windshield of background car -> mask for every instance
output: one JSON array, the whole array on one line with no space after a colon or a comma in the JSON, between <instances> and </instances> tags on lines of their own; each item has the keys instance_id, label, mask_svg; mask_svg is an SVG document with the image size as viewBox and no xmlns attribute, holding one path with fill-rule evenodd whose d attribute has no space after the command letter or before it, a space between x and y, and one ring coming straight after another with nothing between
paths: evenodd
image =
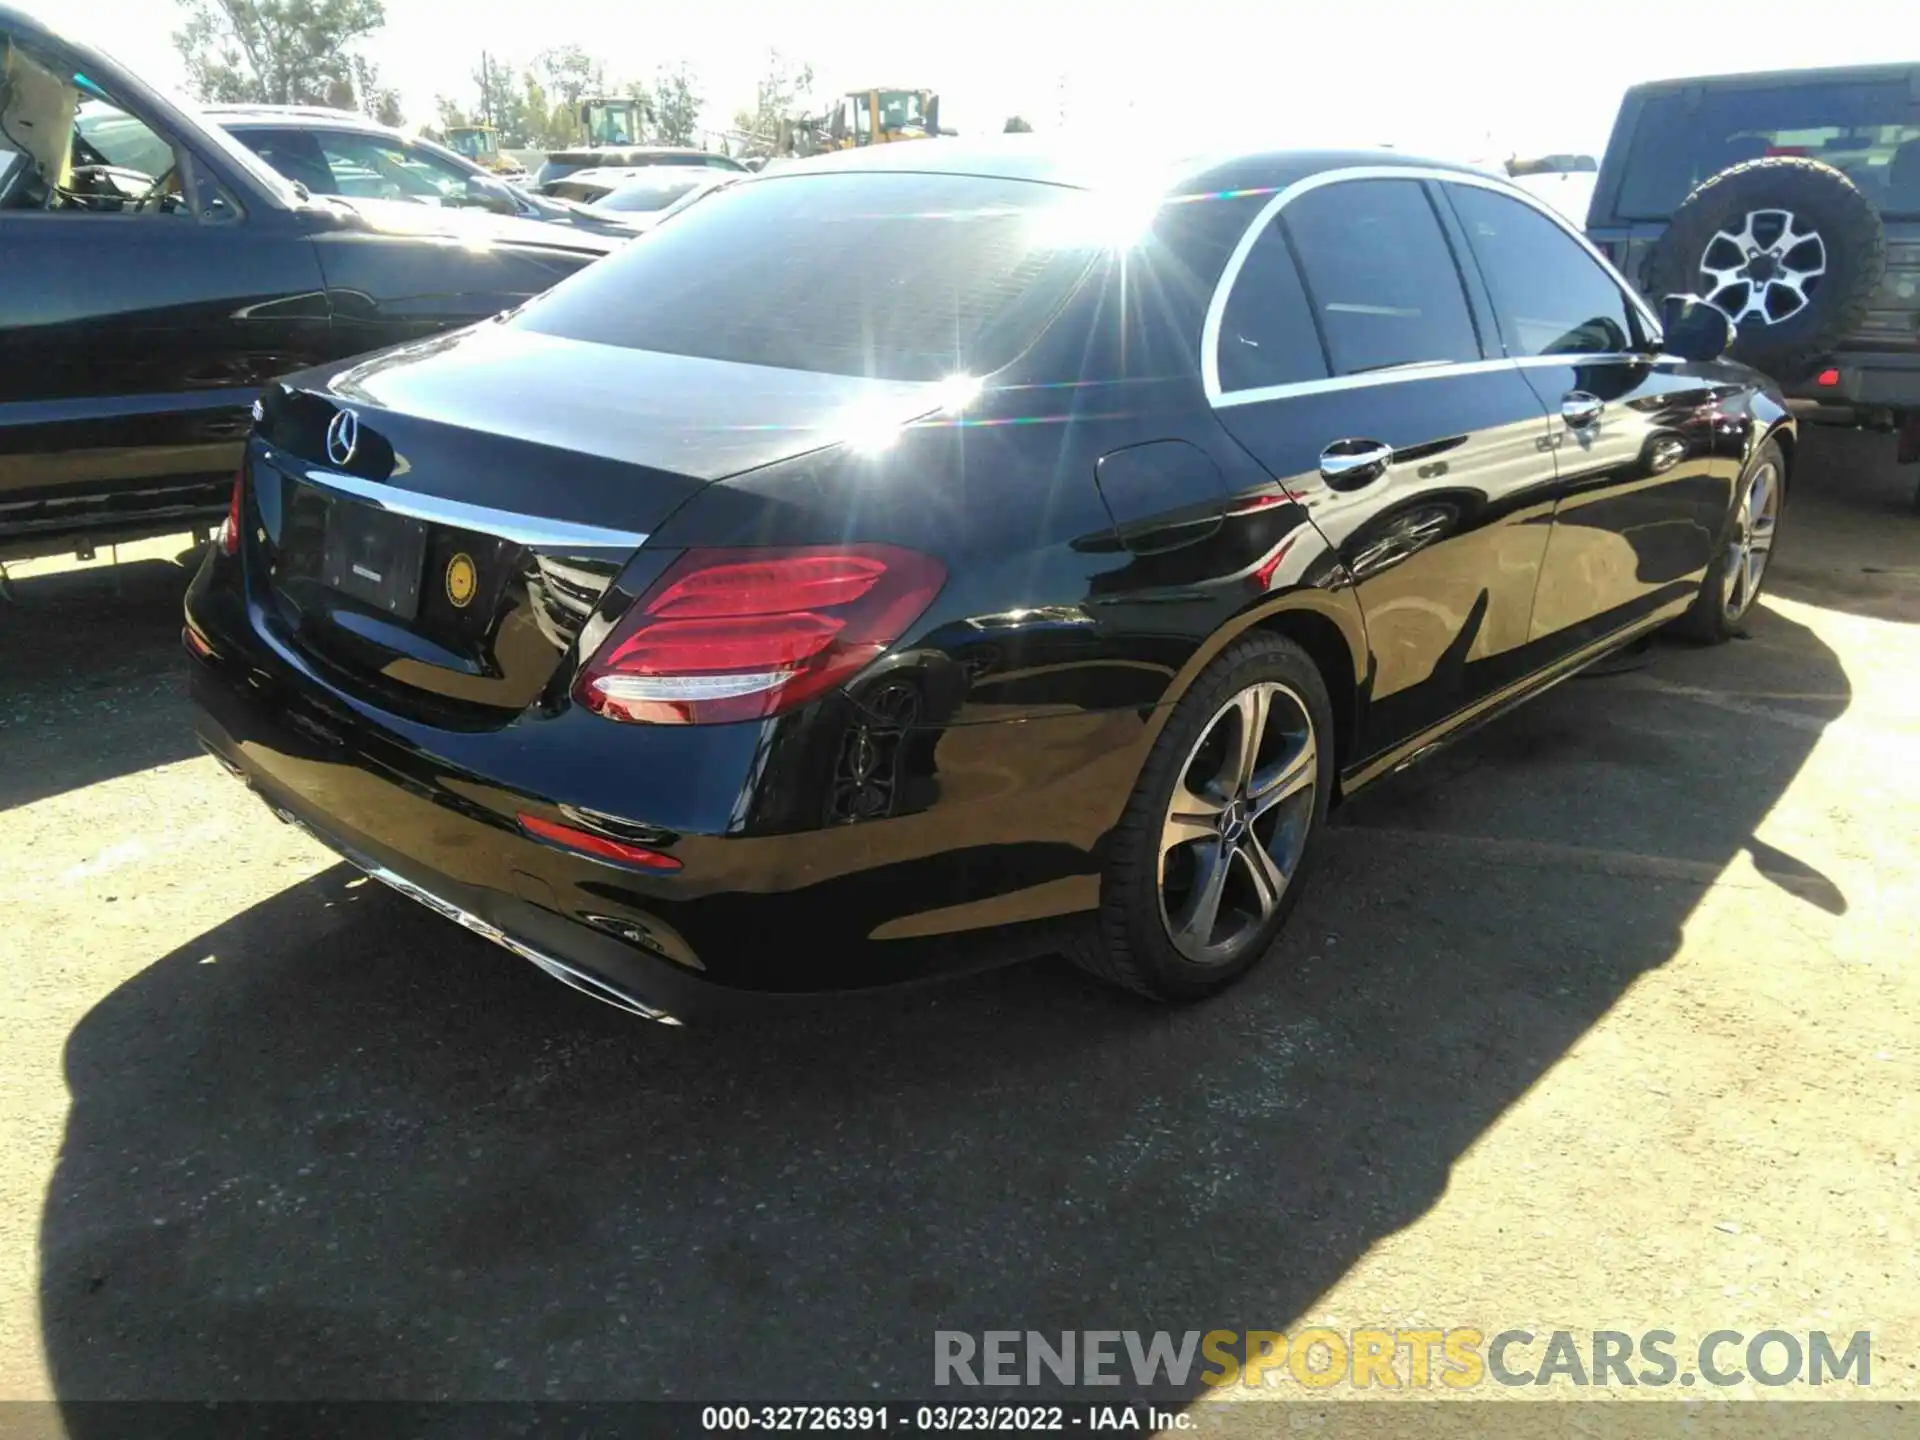
<instances>
[{"instance_id":1,"label":"windshield of background car","mask_svg":"<svg viewBox=\"0 0 1920 1440\"><path fill-rule=\"evenodd\" d=\"M627 212L654 212L661 211L696 188L710 183L703 176L677 176L643 180L623 184L596 202L599 208Z\"/></svg>"},{"instance_id":2,"label":"windshield of background car","mask_svg":"<svg viewBox=\"0 0 1920 1440\"><path fill-rule=\"evenodd\" d=\"M403 199L436 204L468 196L472 177L467 172L419 147L410 148L373 136L328 131L316 137L341 194L356 197Z\"/></svg>"},{"instance_id":3,"label":"windshield of background car","mask_svg":"<svg viewBox=\"0 0 1920 1440\"><path fill-rule=\"evenodd\" d=\"M1847 174L1884 215L1920 217L1920 120L1907 82L1843 83L1701 90L1690 107L1687 92L1660 93L1647 98L1635 128L1617 208L1622 219L1666 219L1696 185L1730 166L1771 155L1805 156L1827 163Z\"/></svg>"},{"instance_id":4,"label":"windshield of background car","mask_svg":"<svg viewBox=\"0 0 1920 1440\"><path fill-rule=\"evenodd\" d=\"M906 381L938 381L957 374L985 375L1013 360L1032 341L1084 275L1099 243L1087 192L1039 183L954 175L859 172L787 175L736 184L684 211L677 219L537 298L508 322L518 328L585 342L765 366Z\"/></svg>"}]
</instances>

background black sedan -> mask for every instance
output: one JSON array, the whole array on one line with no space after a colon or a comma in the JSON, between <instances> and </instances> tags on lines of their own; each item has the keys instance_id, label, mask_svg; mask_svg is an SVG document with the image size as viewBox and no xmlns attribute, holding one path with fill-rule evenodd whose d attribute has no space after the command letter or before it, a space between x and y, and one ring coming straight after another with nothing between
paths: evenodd
<instances>
[{"instance_id":1,"label":"background black sedan","mask_svg":"<svg viewBox=\"0 0 1920 1440\"><path fill-rule=\"evenodd\" d=\"M663 146L607 146L551 152L533 176L533 187L541 193L549 193L553 184L587 168L611 168L673 167L705 169L729 173L746 173L747 168L742 162L724 154L687 147Z\"/></svg>"},{"instance_id":2,"label":"background black sedan","mask_svg":"<svg viewBox=\"0 0 1920 1440\"><path fill-rule=\"evenodd\" d=\"M1212 993L1257 962L1284 921L1333 800L1658 625L1724 639L1755 598L1779 516L1795 435L1779 399L1755 373L1724 363L1725 318L1680 304L1663 327L1568 224L1488 175L1379 154L1242 154L1111 188L1065 158L1014 142L891 147L824 158L740 182L502 321L290 379L268 393L227 529L187 602L203 740L270 803L370 872L593 993L646 1014L682 1015L721 994L820 990L919 977L980 957L956 937L992 928L998 954L1065 947L1109 979L1162 999Z\"/></svg>"},{"instance_id":3,"label":"background black sedan","mask_svg":"<svg viewBox=\"0 0 1920 1440\"><path fill-rule=\"evenodd\" d=\"M312 194L358 199L386 199L453 208L477 209L506 217L574 226L624 239L631 231L615 217L591 214L571 196L548 197L493 175L456 152L418 136L406 134L356 113L313 107L254 105L207 107L202 113L291 180L299 182Z\"/></svg>"}]
</instances>

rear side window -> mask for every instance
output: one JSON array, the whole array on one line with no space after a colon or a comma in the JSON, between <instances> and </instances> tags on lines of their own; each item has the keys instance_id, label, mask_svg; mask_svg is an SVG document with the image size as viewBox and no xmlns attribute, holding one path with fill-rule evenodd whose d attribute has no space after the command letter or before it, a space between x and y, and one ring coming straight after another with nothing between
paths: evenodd
<instances>
[{"instance_id":1,"label":"rear side window","mask_svg":"<svg viewBox=\"0 0 1920 1440\"><path fill-rule=\"evenodd\" d=\"M1453 255L1421 182L1408 180L1338 182L1308 192L1286 206L1281 218L1291 237L1334 373L1348 375L1414 364L1477 361L1483 358Z\"/></svg>"},{"instance_id":2,"label":"rear side window","mask_svg":"<svg viewBox=\"0 0 1920 1440\"><path fill-rule=\"evenodd\" d=\"M519 328L599 344L773 367L906 381L930 381L997 370L1024 350L1084 276L1095 253L1085 227L1065 222L1087 204L1083 192L1037 183L964 176L869 172L784 176L732 185L530 303L511 323Z\"/></svg>"},{"instance_id":3,"label":"rear side window","mask_svg":"<svg viewBox=\"0 0 1920 1440\"><path fill-rule=\"evenodd\" d=\"M1219 387L1224 394L1328 377L1328 368L1306 293L1282 228L1277 221L1269 224L1249 252L1229 295L1220 326L1217 352Z\"/></svg>"},{"instance_id":4,"label":"rear side window","mask_svg":"<svg viewBox=\"0 0 1920 1440\"><path fill-rule=\"evenodd\" d=\"M1621 219L1667 219L1695 186L1730 166L1772 155L1805 155L1841 169L1885 215L1920 216L1920 105L1905 82L1795 84L1756 88L1701 88L1652 95L1643 103L1628 153L1617 208Z\"/></svg>"},{"instance_id":5,"label":"rear side window","mask_svg":"<svg viewBox=\"0 0 1920 1440\"><path fill-rule=\"evenodd\" d=\"M241 141L285 178L303 184L311 194L339 194L339 190L327 161L313 135L305 131L248 129L237 132Z\"/></svg>"},{"instance_id":6,"label":"rear side window","mask_svg":"<svg viewBox=\"0 0 1920 1440\"><path fill-rule=\"evenodd\" d=\"M1447 187L1489 291L1509 356L1622 353L1634 349L1634 329L1625 297L1610 276L1556 224L1521 201L1478 187L1451 184Z\"/></svg>"}]
</instances>

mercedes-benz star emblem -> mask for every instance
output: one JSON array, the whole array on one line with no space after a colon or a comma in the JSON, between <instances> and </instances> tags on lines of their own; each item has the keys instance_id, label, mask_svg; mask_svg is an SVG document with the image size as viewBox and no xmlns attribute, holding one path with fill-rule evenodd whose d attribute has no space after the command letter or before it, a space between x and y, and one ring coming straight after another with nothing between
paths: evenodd
<instances>
[{"instance_id":1,"label":"mercedes-benz star emblem","mask_svg":"<svg viewBox=\"0 0 1920 1440\"><path fill-rule=\"evenodd\" d=\"M329 460L336 466L344 467L350 464L356 453L358 444L359 421L356 413L350 409L342 408L329 423L326 436L326 449Z\"/></svg>"}]
</instances>

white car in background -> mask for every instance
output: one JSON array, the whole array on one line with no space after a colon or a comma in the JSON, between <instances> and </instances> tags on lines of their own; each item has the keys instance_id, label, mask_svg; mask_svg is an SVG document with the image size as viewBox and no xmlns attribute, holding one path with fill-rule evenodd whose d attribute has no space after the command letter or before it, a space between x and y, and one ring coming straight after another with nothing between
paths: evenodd
<instances>
[{"instance_id":1,"label":"white car in background","mask_svg":"<svg viewBox=\"0 0 1920 1440\"><path fill-rule=\"evenodd\" d=\"M702 198L747 177L748 172L696 171L658 167L644 167L630 170L612 168L581 172L559 183L562 187L581 186L580 193L565 196L585 205L589 213L604 220L615 221L637 231L648 230Z\"/></svg>"}]
</instances>

